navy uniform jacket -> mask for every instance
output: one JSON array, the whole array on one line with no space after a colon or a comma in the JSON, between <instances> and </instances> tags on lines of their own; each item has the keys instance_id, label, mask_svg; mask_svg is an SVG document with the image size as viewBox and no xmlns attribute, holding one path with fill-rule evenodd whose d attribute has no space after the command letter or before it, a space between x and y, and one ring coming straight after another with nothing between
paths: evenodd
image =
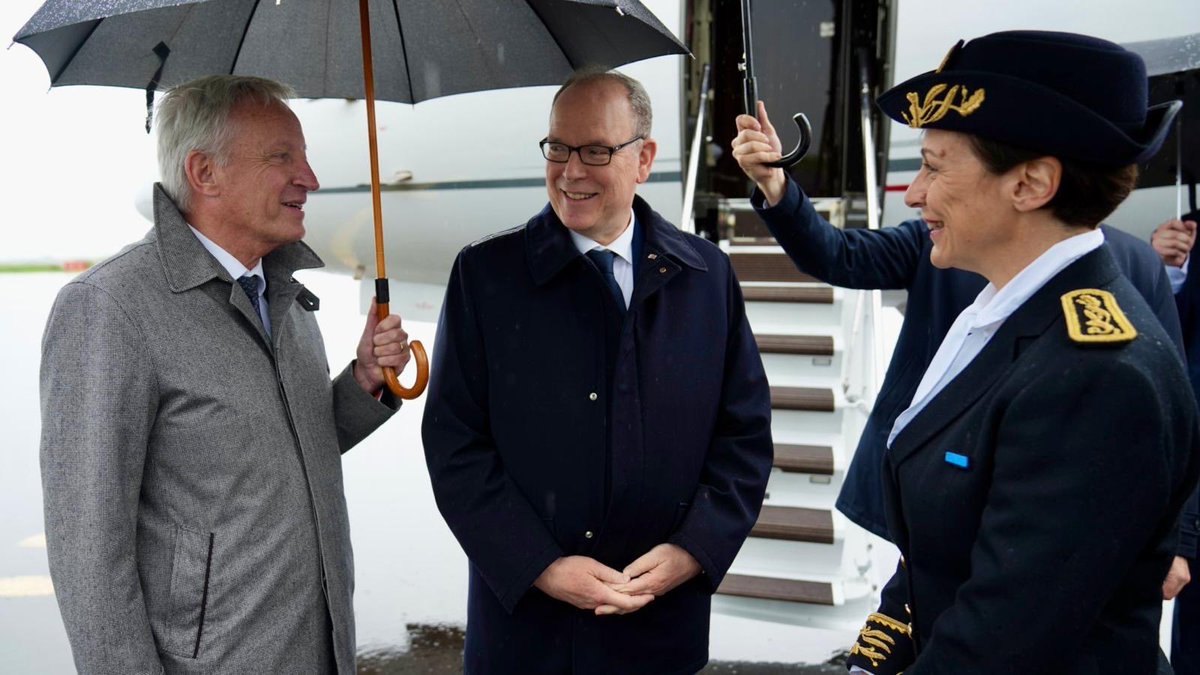
<instances>
[{"instance_id":1,"label":"navy uniform jacket","mask_svg":"<svg viewBox=\"0 0 1200 675\"><path fill-rule=\"evenodd\" d=\"M1200 443L1196 404L1175 350L1142 297L1121 272L1107 248L1102 247L1078 259L1050 280L1005 321L977 357L902 430L884 457L884 495L888 525L901 552L901 565L852 653L851 662L880 675L938 673L1010 673L1127 674L1156 672L1162 582L1176 550L1178 511L1197 483ZM1078 288L1110 291L1138 334L1130 341L1084 344L1069 336L1062 296ZM895 638L897 645L879 649L880 633Z\"/></svg>"},{"instance_id":2,"label":"navy uniform jacket","mask_svg":"<svg viewBox=\"0 0 1200 675\"><path fill-rule=\"evenodd\" d=\"M453 266L438 330L422 434L437 505L471 562L465 664L467 673L693 674L707 662L710 599L758 516L772 459L769 386L745 314L740 289L726 255L707 241L681 233L636 197L635 285L629 311L621 322L600 273L580 254L549 205L525 225L464 248ZM598 617L545 595L531 584L559 556L585 555L618 570L665 541L680 545L698 560L704 573L629 615Z\"/></svg>"},{"instance_id":3,"label":"navy uniform jacket","mask_svg":"<svg viewBox=\"0 0 1200 675\"><path fill-rule=\"evenodd\" d=\"M974 301L987 282L977 274L954 269L938 269L930 261L931 242L925 222L916 218L884 230L838 230L822 218L790 178L787 194L776 206L763 209L763 194L756 190L750 201L798 268L834 286L865 289L907 289L908 295L906 314L890 364L864 429L836 505L849 519L879 536L890 539L884 516L880 472L888 436L898 415L908 407L926 369L957 316ZM1179 319L1162 262L1149 245L1120 230L1102 225L1107 244L1119 267L1146 300L1171 339L1182 350ZM1185 517L1180 555L1194 555L1200 516Z\"/></svg>"}]
</instances>

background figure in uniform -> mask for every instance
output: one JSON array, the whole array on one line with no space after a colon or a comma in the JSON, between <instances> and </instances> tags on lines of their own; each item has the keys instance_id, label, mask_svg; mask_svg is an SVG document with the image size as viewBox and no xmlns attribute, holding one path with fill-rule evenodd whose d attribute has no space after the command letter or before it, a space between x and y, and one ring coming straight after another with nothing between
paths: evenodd
<instances>
[{"instance_id":1,"label":"background figure in uniform","mask_svg":"<svg viewBox=\"0 0 1200 675\"><path fill-rule=\"evenodd\" d=\"M955 319L889 437L883 465L885 510L889 530L902 554L900 565L851 652L851 668L877 673L1153 673L1162 660L1157 641L1162 587L1178 541L1178 512L1196 484L1200 427L1178 351L1139 292L1126 280L1096 227L1134 187L1138 163L1157 151L1176 108L1147 108L1145 67L1137 55L1104 40L1062 33L1012 31L956 44L939 68L902 83L879 98L887 115L923 130L922 167L905 197L928 224L933 265L977 272L989 281L972 304ZM768 136L750 129L735 153L768 161L780 155Z\"/></svg>"},{"instance_id":2,"label":"background figure in uniform","mask_svg":"<svg viewBox=\"0 0 1200 675\"><path fill-rule=\"evenodd\" d=\"M525 224L464 248L453 265L438 331L422 434L438 508L471 561L465 669L467 673L693 674L707 662L710 599L757 518L772 462L769 389L729 259L715 245L677 230L634 192L648 178L655 153L648 96L638 82L615 73L587 72L572 77L556 94L543 147L549 204Z\"/></svg>"},{"instance_id":3,"label":"background figure in uniform","mask_svg":"<svg viewBox=\"0 0 1200 675\"><path fill-rule=\"evenodd\" d=\"M288 88L260 78L217 76L180 85L163 96L157 117L160 183L154 189L154 226L145 238L89 270L61 289L45 330L41 371L42 471L49 566L78 671L86 673L274 672L354 673L353 570L340 456L390 417L400 404L383 392L381 366L404 367L409 357L406 336L395 315L377 323L371 312L353 361L332 380L315 316L318 299L292 278L293 271L323 265L303 242L305 196L319 186L306 158L303 131L287 104Z\"/></svg>"},{"instance_id":4,"label":"background figure in uniform","mask_svg":"<svg viewBox=\"0 0 1200 675\"><path fill-rule=\"evenodd\" d=\"M1200 533L1200 490L1189 501L1181 518L1181 547L1172 569L1173 574L1164 587L1164 597L1175 599L1174 620L1172 628L1171 663L1178 675L1200 675L1200 584L1191 583L1193 570L1198 570L1197 540ZM1199 213L1190 213L1179 219L1171 219L1159 226L1152 235L1152 243L1166 265L1178 305L1187 354L1187 370L1193 390L1200 399L1200 272L1192 276L1188 262L1194 243Z\"/></svg>"}]
</instances>

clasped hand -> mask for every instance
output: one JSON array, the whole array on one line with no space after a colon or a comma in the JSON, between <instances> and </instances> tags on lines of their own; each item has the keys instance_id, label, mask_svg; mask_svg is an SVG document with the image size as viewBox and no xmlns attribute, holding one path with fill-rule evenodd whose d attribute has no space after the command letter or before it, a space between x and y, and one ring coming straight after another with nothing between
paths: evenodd
<instances>
[{"instance_id":1,"label":"clasped hand","mask_svg":"<svg viewBox=\"0 0 1200 675\"><path fill-rule=\"evenodd\" d=\"M700 564L684 549L673 544L660 544L628 565L623 571L617 571L587 556L569 556L560 558L546 568L534 583L535 587L552 597L582 609L592 610L596 615L627 614L638 610L650 603L655 597L663 595L701 572Z\"/></svg>"}]
</instances>

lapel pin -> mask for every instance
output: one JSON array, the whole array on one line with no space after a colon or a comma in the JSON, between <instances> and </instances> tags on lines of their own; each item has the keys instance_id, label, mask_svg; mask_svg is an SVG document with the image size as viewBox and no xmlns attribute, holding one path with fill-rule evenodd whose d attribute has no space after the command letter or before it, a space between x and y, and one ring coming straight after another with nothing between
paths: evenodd
<instances>
[{"instance_id":1,"label":"lapel pin","mask_svg":"<svg viewBox=\"0 0 1200 675\"><path fill-rule=\"evenodd\" d=\"M957 453L947 451L944 456L945 462L962 469L967 469L969 466L969 459L967 456Z\"/></svg>"}]
</instances>

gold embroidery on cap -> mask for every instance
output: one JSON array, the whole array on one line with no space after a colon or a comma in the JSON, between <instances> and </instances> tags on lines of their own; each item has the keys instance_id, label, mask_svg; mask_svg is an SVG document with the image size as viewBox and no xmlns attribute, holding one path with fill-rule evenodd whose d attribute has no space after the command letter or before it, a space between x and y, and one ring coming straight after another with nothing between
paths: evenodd
<instances>
[{"instance_id":1,"label":"gold embroidery on cap","mask_svg":"<svg viewBox=\"0 0 1200 675\"><path fill-rule=\"evenodd\" d=\"M1117 304L1114 296L1109 292L1096 289L1079 289L1063 295L1061 299L1069 336L1072 341L1079 343L1115 343L1131 341L1137 336L1137 332Z\"/></svg>"},{"instance_id":2,"label":"gold embroidery on cap","mask_svg":"<svg viewBox=\"0 0 1200 675\"><path fill-rule=\"evenodd\" d=\"M910 104L908 114L902 111L901 115L911 128L920 128L940 120L952 111L957 112L964 118L975 112L985 100L985 90L981 88L975 90L974 94L968 94L968 89L961 85L955 85L946 92L947 84L942 83L934 86L928 91L922 103L918 92L908 92L906 97ZM961 103L955 104L956 94L961 99ZM937 97L945 92L942 98Z\"/></svg>"},{"instance_id":3,"label":"gold embroidery on cap","mask_svg":"<svg viewBox=\"0 0 1200 675\"><path fill-rule=\"evenodd\" d=\"M873 613L868 616L866 623L860 631L858 640L851 648L850 655L859 654L870 660L873 667L877 667L891 655L892 649L896 644L896 637L908 637L910 633L910 627L885 615L878 613ZM880 624L884 629L872 628L872 623ZM889 632L894 631L895 637Z\"/></svg>"}]
</instances>

